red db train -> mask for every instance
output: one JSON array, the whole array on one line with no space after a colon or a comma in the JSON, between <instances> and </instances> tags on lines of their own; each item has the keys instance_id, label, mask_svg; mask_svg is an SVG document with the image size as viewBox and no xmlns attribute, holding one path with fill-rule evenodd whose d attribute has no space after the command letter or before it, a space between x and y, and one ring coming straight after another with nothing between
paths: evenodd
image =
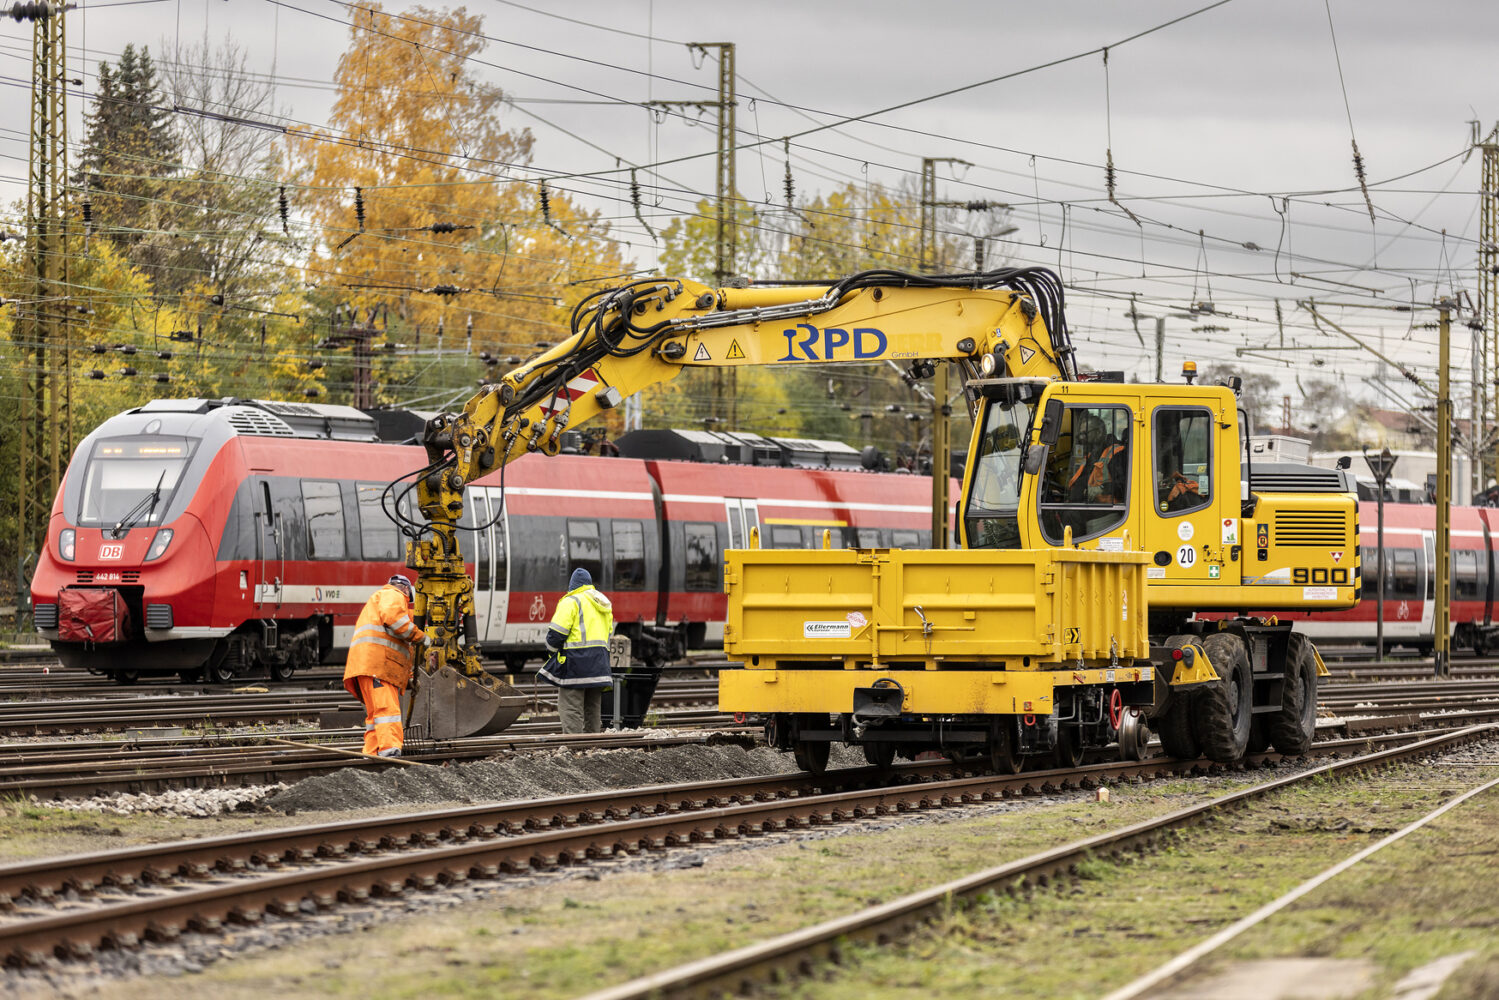
<instances>
[{"instance_id":1,"label":"red db train","mask_svg":"<svg viewBox=\"0 0 1499 1000\"><path fill-rule=\"evenodd\" d=\"M413 444L423 421L408 411L370 414L343 406L239 400L160 399L108 419L79 444L51 512L47 542L30 587L35 625L63 662L131 683L140 676L174 674L225 681L254 670L284 681L300 668L340 659L364 600L404 561L404 538L382 504L389 483L428 464L423 449ZM614 602L616 620L640 658L653 663L721 642L727 603L722 584L722 551L745 546L753 529L765 547L815 547L828 530L835 547L920 547L930 544L930 478L863 471L860 453L840 444L701 432L637 431L619 440L620 456L528 456L469 487L460 543L474 576L478 632L485 654L514 669L543 648L543 635L573 566L584 566Z\"/></svg>"},{"instance_id":2,"label":"red db train","mask_svg":"<svg viewBox=\"0 0 1499 1000\"><path fill-rule=\"evenodd\" d=\"M1412 647L1429 654L1435 640L1435 505L1386 502L1384 506L1384 634L1386 644ZM1495 625L1495 606L1499 591L1496 569L1499 561L1499 507L1453 507L1450 531L1450 562L1452 647L1473 649L1481 655L1499 649L1499 625ZM1280 616L1297 621L1297 628L1323 644L1374 644L1376 635L1378 580L1378 535L1376 502L1368 499L1359 503L1360 551L1363 580L1361 602L1351 610Z\"/></svg>"}]
</instances>

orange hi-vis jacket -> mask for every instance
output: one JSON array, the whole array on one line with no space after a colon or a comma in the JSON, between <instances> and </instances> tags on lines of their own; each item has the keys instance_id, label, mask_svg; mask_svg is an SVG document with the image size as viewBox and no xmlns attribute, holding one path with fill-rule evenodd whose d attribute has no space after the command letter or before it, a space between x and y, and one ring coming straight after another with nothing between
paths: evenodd
<instances>
[{"instance_id":1,"label":"orange hi-vis jacket","mask_svg":"<svg viewBox=\"0 0 1499 1000\"><path fill-rule=\"evenodd\" d=\"M413 622L405 595L393 586L387 585L377 590L366 603L356 623L350 646L344 674L345 688L349 687L352 680L360 676L371 676L402 689L409 684L413 670L413 649L426 636Z\"/></svg>"}]
</instances>

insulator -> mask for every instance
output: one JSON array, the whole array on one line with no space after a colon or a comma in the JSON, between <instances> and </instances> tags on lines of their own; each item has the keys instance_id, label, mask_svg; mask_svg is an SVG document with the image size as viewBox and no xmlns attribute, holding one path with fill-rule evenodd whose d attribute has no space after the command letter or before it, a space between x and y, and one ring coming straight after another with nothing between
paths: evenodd
<instances>
[{"instance_id":1,"label":"insulator","mask_svg":"<svg viewBox=\"0 0 1499 1000\"><path fill-rule=\"evenodd\" d=\"M156 373L153 378L156 383L161 384L168 384L171 380L171 376L167 373Z\"/></svg>"},{"instance_id":2,"label":"insulator","mask_svg":"<svg viewBox=\"0 0 1499 1000\"><path fill-rule=\"evenodd\" d=\"M794 208L794 182L789 157L789 137L783 138L784 172L783 185L787 210Z\"/></svg>"},{"instance_id":3,"label":"insulator","mask_svg":"<svg viewBox=\"0 0 1499 1000\"><path fill-rule=\"evenodd\" d=\"M138 374L138 372L134 367L126 366L119 370L118 374L124 377L132 377Z\"/></svg>"},{"instance_id":4,"label":"insulator","mask_svg":"<svg viewBox=\"0 0 1499 1000\"><path fill-rule=\"evenodd\" d=\"M361 232L365 230L365 208L361 187L355 187L355 208L358 227Z\"/></svg>"},{"instance_id":5,"label":"insulator","mask_svg":"<svg viewBox=\"0 0 1499 1000\"><path fill-rule=\"evenodd\" d=\"M137 349L136 345L122 344L121 345L117 345L115 349L120 353L127 355L133 355L137 353Z\"/></svg>"},{"instance_id":6,"label":"insulator","mask_svg":"<svg viewBox=\"0 0 1499 1000\"><path fill-rule=\"evenodd\" d=\"M309 398L314 398L320 395L320 390L315 387L307 387L303 389L303 396Z\"/></svg>"},{"instance_id":7,"label":"insulator","mask_svg":"<svg viewBox=\"0 0 1499 1000\"><path fill-rule=\"evenodd\" d=\"M93 218L92 205L90 200L85 199L82 203L82 218L87 236L93 234Z\"/></svg>"},{"instance_id":8,"label":"insulator","mask_svg":"<svg viewBox=\"0 0 1499 1000\"><path fill-rule=\"evenodd\" d=\"M109 350L109 346L102 344L92 344L90 347L90 352L94 354L106 354Z\"/></svg>"},{"instance_id":9,"label":"insulator","mask_svg":"<svg viewBox=\"0 0 1499 1000\"><path fill-rule=\"evenodd\" d=\"M288 203L285 186L280 186L278 202L279 206L279 214L284 235L289 236Z\"/></svg>"},{"instance_id":10,"label":"insulator","mask_svg":"<svg viewBox=\"0 0 1499 1000\"><path fill-rule=\"evenodd\" d=\"M46 0L34 0L34 2L20 2L13 4L9 12L14 21L19 22L25 20L35 21L50 17L58 9Z\"/></svg>"},{"instance_id":11,"label":"insulator","mask_svg":"<svg viewBox=\"0 0 1499 1000\"><path fill-rule=\"evenodd\" d=\"M540 206L544 221L549 224L552 224L549 194L545 181L542 181L539 188L539 196Z\"/></svg>"},{"instance_id":12,"label":"insulator","mask_svg":"<svg viewBox=\"0 0 1499 1000\"><path fill-rule=\"evenodd\" d=\"M87 378L93 380L103 380L106 376L105 372L99 369L92 369L87 374Z\"/></svg>"},{"instance_id":13,"label":"insulator","mask_svg":"<svg viewBox=\"0 0 1499 1000\"><path fill-rule=\"evenodd\" d=\"M312 358L305 363L309 371L315 371L324 367L324 362L320 359Z\"/></svg>"},{"instance_id":14,"label":"insulator","mask_svg":"<svg viewBox=\"0 0 1499 1000\"><path fill-rule=\"evenodd\" d=\"M459 294L462 290L457 286L446 284L439 284L428 289L429 293L441 296L447 296Z\"/></svg>"},{"instance_id":15,"label":"insulator","mask_svg":"<svg viewBox=\"0 0 1499 1000\"><path fill-rule=\"evenodd\" d=\"M435 234L453 233L457 228L457 224L449 222L440 222L432 224L429 228Z\"/></svg>"},{"instance_id":16,"label":"insulator","mask_svg":"<svg viewBox=\"0 0 1499 1000\"><path fill-rule=\"evenodd\" d=\"M159 351L155 353L157 358L164 361L170 361L174 357L173 352L169 351Z\"/></svg>"}]
</instances>

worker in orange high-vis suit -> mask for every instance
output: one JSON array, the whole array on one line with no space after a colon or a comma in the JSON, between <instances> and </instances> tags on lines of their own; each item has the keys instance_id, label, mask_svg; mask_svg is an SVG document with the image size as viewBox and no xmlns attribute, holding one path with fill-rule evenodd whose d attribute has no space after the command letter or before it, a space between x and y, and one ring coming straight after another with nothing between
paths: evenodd
<instances>
[{"instance_id":1,"label":"worker in orange high-vis suit","mask_svg":"<svg viewBox=\"0 0 1499 1000\"><path fill-rule=\"evenodd\" d=\"M364 704L366 711L364 753L387 757L400 757L403 745L403 732L400 699L412 676L414 651L431 642L411 618L412 582L398 573L369 598L357 620L350 646L343 679L344 687Z\"/></svg>"}]
</instances>

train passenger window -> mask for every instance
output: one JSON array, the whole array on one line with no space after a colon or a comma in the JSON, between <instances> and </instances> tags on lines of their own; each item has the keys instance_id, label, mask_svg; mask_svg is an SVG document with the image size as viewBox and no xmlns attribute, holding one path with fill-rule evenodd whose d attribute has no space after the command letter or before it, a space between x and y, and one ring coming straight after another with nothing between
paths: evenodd
<instances>
[{"instance_id":1,"label":"train passenger window","mask_svg":"<svg viewBox=\"0 0 1499 1000\"><path fill-rule=\"evenodd\" d=\"M357 492L362 558L367 561L400 561L405 557L400 552L398 529L396 524L382 507L382 497L386 488L385 484L359 483L356 488Z\"/></svg>"},{"instance_id":2,"label":"train passenger window","mask_svg":"<svg viewBox=\"0 0 1499 1000\"><path fill-rule=\"evenodd\" d=\"M620 590L644 590L646 574L643 525L637 521L617 521L612 521L614 568L613 587Z\"/></svg>"},{"instance_id":3,"label":"train passenger window","mask_svg":"<svg viewBox=\"0 0 1499 1000\"><path fill-rule=\"evenodd\" d=\"M602 573L603 563L599 524L594 520L569 520L567 524L569 561L566 569L569 576L574 569L582 568L588 571L596 586L602 587L604 582Z\"/></svg>"},{"instance_id":4,"label":"train passenger window","mask_svg":"<svg viewBox=\"0 0 1499 1000\"><path fill-rule=\"evenodd\" d=\"M1423 593L1419 580L1417 554L1413 549L1393 549L1386 548L1386 567L1387 571L1386 596L1406 600L1420 600Z\"/></svg>"},{"instance_id":5,"label":"train passenger window","mask_svg":"<svg viewBox=\"0 0 1499 1000\"><path fill-rule=\"evenodd\" d=\"M1458 550L1452 552L1452 595L1454 599L1472 601L1483 599L1479 569L1479 552L1471 550Z\"/></svg>"},{"instance_id":6,"label":"train passenger window","mask_svg":"<svg viewBox=\"0 0 1499 1000\"><path fill-rule=\"evenodd\" d=\"M913 549L921 547L920 535L917 531L905 530L893 530L891 534L891 547L903 549Z\"/></svg>"},{"instance_id":7,"label":"train passenger window","mask_svg":"<svg viewBox=\"0 0 1499 1000\"><path fill-rule=\"evenodd\" d=\"M1130 467L1130 413L1125 407L1099 407L1069 406L1065 411L1057 443L1049 450L1042 474L1039 504L1040 524L1044 537L1054 545L1062 542L1065 529L1070 528L1075 542L1095 537L1119 527L1127 517Z\"/></svg>"},{"instance_id":8,"label":"train passenger window","mask_svg":"<svg viewBox=\"0 0 1499 1000\"><path fill-rule=\"evenodd\" d=\"M874 528L858 528L852 529L856 535L858 548L881 548L880 529Z\"/></svg>"},{"instance_id":9,"label":"train passenger window","mask_svg":"<svg viewBox=\"0 0 1499 1000\"><path fill-rule=\"evenodd\" d=\"M684 524L685 572L685 588L690 591L711 591L719 588L718 569L721 557L716 527L710 524Z\"/></svg>"},{"instance_id":10,"label":"train passenger window","mask_svg":"<svg viewBox=\"0 0 1499 1000\"><path fill-rule=\"evenodd\" d=\"M771 548L780 549L797 549L805 547L801 529L794 526L775 525L770 527L771 539Z\"/></svg>"},{"instance_id":11,"label":"train passenger window","mask_svg":"<svg viewBox=\"0 0 1499 1000\"><path fill-rule=\"evenodd\" d=\"M1161 407L1154 410L1154 460L1157 511L1163 516L1170 517L1207 506L1211 501L1210 446L1213 417L1208 409Z\"/></svg>"},{"instance_id":12,"label":"train passenger window","mask_svg":"<svg viewBox=\"0 0 1499 1000\"><path fill-rule=\"evenodd\" d=\"M312 559L342 559L346 557L343 507L338 482L304 480L300 483L307 528L308 556Z\"/></svg>"}]
</instances>

